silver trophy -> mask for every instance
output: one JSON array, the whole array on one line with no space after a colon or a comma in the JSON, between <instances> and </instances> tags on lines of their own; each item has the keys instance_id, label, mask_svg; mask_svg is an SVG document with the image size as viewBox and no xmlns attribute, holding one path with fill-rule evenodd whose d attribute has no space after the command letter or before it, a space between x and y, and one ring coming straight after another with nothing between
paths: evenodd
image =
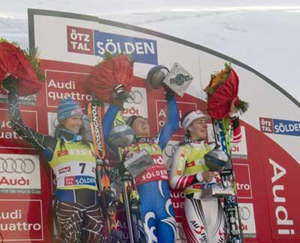
<instances>
[{"instance_id":1,"label":"silver trophy","mask_svg":"<svg viewBox=\"0 0 300 243\"><path fill-rule=\"evenodd\" d=\"M120 124L122 125L117 125L112 128L109 138L109 141L114 145L118 147L124 148L131 144L133 142L135 134L132 128L129 126L125 124Z\"/></svg>"},{"instance_id":2,"label":"silver trophy","mask_svg":"<svg viewBox=\"0 0 300 243\"><path fill-rule=\"evenodd\" d=\"M160 65L153 67L148 73L147 77L147 81L152 88L156 89L161 87L165 85L175 92L178 95L182 97L193 79L193 76L184 69L180 64L176 63L174 63L170 71L166 66Z\"/></svg>"},{"instance_id":3,"label":"silver trophy","mask_svg":"<svg viewBox=\"0 0 300 243\"><path fill-rule=\"evenodd\" d=\"M229 159L228 155L225 152L218 148L215 148L209 152L204 156L205 162L205 164L210 171L218 172L222 171L226 171L226 170L230 171L232 170L228 170L230 166L229 162L228 164ZM233 195L234 195L233 185L229 182L231 181L226 181L225 183L221 184L215 184L209 188L203 189L201 197L204 198L213 196L214 197L227 197Z\"/></svg>"},{"instance_id":4,"label":"silver trophy","mask_svg":"<svg viewBox=\"0 0 300 243\"><path fill-rule=\"evenodd\" d=\"M155 67L151 68L149 72L148 71L147 80L148 84L152 87L150 88L157 89L163 87L163 82L166 77L166 75L169 73L169 69L166 67L162 65L157 65L159 66L153 66Z\"/></svg>"},{"instance_id":5,"label":"silver trophy","mask_svg":"<svg viewBox=\"0 0 300 243\"><path fill-rule=\"evenodd\" d=\"M219 172L228 167L228 162L229 158L228 156L224 151L219 148L215 148L207 153L204 157L205 160L205 164L210 171Z\"/></svg>"}]
</instances>

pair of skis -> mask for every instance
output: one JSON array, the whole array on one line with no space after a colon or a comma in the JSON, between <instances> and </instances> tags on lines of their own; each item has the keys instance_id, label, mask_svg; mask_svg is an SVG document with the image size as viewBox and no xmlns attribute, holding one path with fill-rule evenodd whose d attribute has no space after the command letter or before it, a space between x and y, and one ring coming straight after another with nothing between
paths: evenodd
<instances>
[{"instance_id":1,"label":"pair of skis","mask_svg":"<svg viewBox=\"0 0 300 243\"><path fill-rule=\"evenodd\" d=\"M221 146L222 150L226 152L229 158L229 166L225 169L220 172L221 180L223 186L226 187L232 186L233 188L234 194L224 198L224 211L226 216L227 222L229 229L228 242L233 243L240 243L244 242L243 240L243 236L241 219L238 205L237 196L237 190L235 176L233 168L232 155L231 149L232 131L229 122L229 118L224 118L220 120L213 119L213 126L216 143L217 145Z\"/></svg>"},{"instance_id":2,"label":"pair of skis","mask_svg":"<svg viewBox=\"0 0 300 243\"><path fill-rule=\"evenodd\" d=\"M104 106L97 101L93 100L92 102L88 103L87 110L89 120L92 139L95 150L97 167L96 168L97 177L99 190L100 190L100 196L103 210L103 215L106 220L106 224L108 229L107 242L112 243L121 243L122 236L121 235L122 233L118 231L117 227L116 214L116 205L115 193L111 189L111 185L109 177L109 173L105 159L106 154L105 149L104 139L102 125L103 107Z\"/></svg>"}]
</instances>

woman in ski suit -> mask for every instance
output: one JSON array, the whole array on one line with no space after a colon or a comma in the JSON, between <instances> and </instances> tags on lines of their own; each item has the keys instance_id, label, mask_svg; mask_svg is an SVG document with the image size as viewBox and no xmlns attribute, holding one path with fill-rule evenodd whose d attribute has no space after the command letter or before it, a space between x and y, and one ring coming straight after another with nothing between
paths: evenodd
<instances>
[{"instance_id":1,"label":"woman in ski suit","mask_svg":"<svg viewBox=\"0 0 300 243\"><path fill-rule=\"evenodd\" d=\"M8 96L9 106L9 113L12 127L16 133L28 142L35 148L41 151L48 161L56 176L57 182L56 199L54 208L55 220L58 227L60 241L66 243L80 243L78 242L92 243L103 242L103 221L98 201L95 169L96 171L96 162L93 145L86 140L82 117L83 113L78 103L70 99L61 100L58 109L58 119L59 123L55 132L55 137L44 135L33 130L24 124L22 118L18 105L18 95L16 82L12 82L5 85L9 92Z\"/></svg>"},{"instance_id":2,"label":"woman in ski suit","mask_svg":"<svg viewBox=\"0 0 300 243\"><path fill-rule=\"evenodd\" d=\"M184 206L185 217L183 220L183 227L188 243L219 243L226 242L227 230L227 225L222 207L218 199L213 197L201 199L201 187L208 187L216 185L215 172L209 171L204 162L204 155L212 149L209 145L204 142L207 135L207 126L206 122L207 118L200 110L187 113L182 120L182 126L186 132L186 136L176 151L174 155L170 173L170 186L174 189L183 190L186 196ZM233 123L235 143L241 138L238 115L234 106L232 104L231 109L232 113L231 118Z\"/></svg>"},{"instance_id":3,"label":"woman in ski suit","mask_svg":"<svg viewBox=\"0 0 300 243\"><path fill-rule=\"evenodd\" d=\"M177 131L179 122L177 105L175 97L167 93L167 117L168 121L159 134L155 138L150 139L149 123L141 116L132 116L127 120L127 124L132 127L135 133L135 142L125 149L128 153L132 152L137 153L142 150L146 150L154 160L155 164L143 172L135 178L137 189L140 199L141 213L147 242L171 243L175 242L176 226L174 210L171 200L168 182L168 177L166 165L163 159L162 152L173 134ZM103 121L103 127L105 140L108 142L109 135L115 118L120 109L115 105L111 105L105 115Z\"/></svg>"}]
</instances>

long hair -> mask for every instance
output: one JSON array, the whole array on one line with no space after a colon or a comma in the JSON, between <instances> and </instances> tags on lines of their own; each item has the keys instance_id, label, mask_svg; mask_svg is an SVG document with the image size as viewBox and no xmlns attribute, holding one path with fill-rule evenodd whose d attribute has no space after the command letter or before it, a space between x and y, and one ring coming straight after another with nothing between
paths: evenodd
<instances>
[{"instance_id":1,"label":"long hair","mask_svg":"<svg viewBox=\"0 0 300 243\"><path fill-rule=\"evenodd\" d=\"M60 138L63 132L62 129L66 129L64 125L60 122L56 127L55 129L55 133L54 133L56 138L61 140L61 144L60 145L61 149L64 148L65 148L65 140ZM82 145L87 147L90 148L90 142L87 140L86 135L86 131L83 123L80 129L78 134L82 136L82 140L81 141Z\"/></svg>"}]
</instances>

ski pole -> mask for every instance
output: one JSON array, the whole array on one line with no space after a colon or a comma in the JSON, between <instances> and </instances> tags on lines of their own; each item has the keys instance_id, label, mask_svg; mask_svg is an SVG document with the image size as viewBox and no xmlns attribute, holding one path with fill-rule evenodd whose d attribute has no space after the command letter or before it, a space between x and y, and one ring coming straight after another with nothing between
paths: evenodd
<instances>
[{"instance_id":1,"label":"ski pole","mask_svg":"<svg viewBox=\"0 0 300 243\"><path fill-rule=\"evenodd\" d=\"M133 226L132 222L130 206L128 194L127 189L127 183L131 181L131 175L127 172L125 172L122 177L123 187L123 192L125 208L126 215L127 219L127 223L129 235L130 243L135 243L134 238Z\"/></svg>"}]
</instances>

